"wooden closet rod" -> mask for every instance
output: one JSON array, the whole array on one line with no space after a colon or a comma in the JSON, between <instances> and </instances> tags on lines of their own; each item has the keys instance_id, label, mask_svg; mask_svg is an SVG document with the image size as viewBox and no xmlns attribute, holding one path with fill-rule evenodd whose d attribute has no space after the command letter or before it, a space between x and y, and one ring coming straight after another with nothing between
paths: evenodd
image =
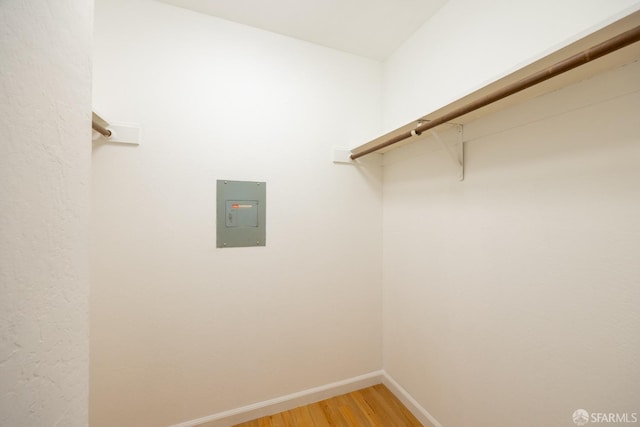
<instances>
[{"instance_id":1,"label":"wooden closet rod","mask_svg":"<svg viewBox=\"0 0 640 427\"><path fill-rule=\"evenodd\" d=\"M92 129L96 131L106 137L110 137L113 133L108 129L102 126L94 121L92 121Z\"/></svg>"},{"instance_id":2,"label":"wooden closet rod","mask_svg":"<svg viewBox=\"0 0 640 427\"><path fill-rule=\"evenodd\" d=\"M419 135L423 132L450 121L519 92L580 66L634 43L640 41L640 26L638 26L557 63L543 70L534 73L516 82L506 86L455 110L417 126L414 130L405 132L381 143L357 153L351 154L350 158L354 160L409 138L414 135Z\"/></svg>"}]
</instances>

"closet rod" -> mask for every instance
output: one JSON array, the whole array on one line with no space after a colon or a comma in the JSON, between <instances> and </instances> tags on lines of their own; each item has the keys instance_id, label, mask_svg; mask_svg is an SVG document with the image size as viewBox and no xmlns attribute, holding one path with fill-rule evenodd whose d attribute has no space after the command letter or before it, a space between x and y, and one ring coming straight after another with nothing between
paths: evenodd
<instances>
[{"instance_id":1,"label":"closet rod","mask_svg":"<svg viewBox=\"0 0 640 427\"><path fill-rule=\"evenodd\" d=\"M102 126L94 121L92 121L92 129L96 131L106 137L110 137L113 133L108 129Z\"/></svg>"},{"instance_id":2,"label":"closet rod","mask_svg":"<svg viewBox=\"0 0 640 427\"><path fill-rule=\"evenodd\" d=\"M580 66L634 43L640 41L640 25L629 30L557 63L543 70L534 73L516 82L506 86L470 103L418 126L413 130L405 132L360 152L351 154L350 158L354 160L409 138L414 135L419 135L423 132L450 121L500 100Z\"/></svg>"}]
</instances>

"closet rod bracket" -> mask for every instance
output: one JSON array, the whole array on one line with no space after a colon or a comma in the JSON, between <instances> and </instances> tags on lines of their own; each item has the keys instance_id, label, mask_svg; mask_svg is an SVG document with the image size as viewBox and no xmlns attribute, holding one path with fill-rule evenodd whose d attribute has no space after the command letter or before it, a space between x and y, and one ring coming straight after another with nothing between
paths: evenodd
<instances>
[{"instance_id":1,"label":"closet rod bracket","mask_svg":"<svg viewBox=\"0 0 640 427\"><path fill-rule=\"evenodd\" d=\"M464 181L464 171L465 167L464 154L463 125L459 124L454 124L455 128L456 140L452 147L449 143L443 141L439 134L432 127L429 131L434 138L447 154L452 161L457 170L459 181Z\"/></svg>"}]
</instances>

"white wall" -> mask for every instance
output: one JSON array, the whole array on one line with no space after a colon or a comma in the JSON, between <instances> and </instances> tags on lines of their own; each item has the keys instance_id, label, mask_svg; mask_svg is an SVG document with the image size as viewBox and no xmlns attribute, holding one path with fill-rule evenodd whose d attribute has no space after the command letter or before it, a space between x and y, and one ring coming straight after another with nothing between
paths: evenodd
<instances>
[{"instance_id":1,"label":"white wall","mask_svg":"<svg viewBox=\"0 0 640 427\"><path fill-rule=\"evenodd\" d=\"M634 10L640 9L640 3L636 0L554 0L530 1L494 0L450 0L385 62L383 112L385 130L391 130L408 123L466 95L616 20Z\"/></svg>"},{"instance_id":2,"label":"white wall","mask_svg":"<svg viewBox=\"0 0 640 427\"><path fill-rule=\"evenodd\" d=\"M465 180L460 183L444 152L431 141L419 142L386 153L384 164L383 254L384 369L444 426L509 426L572 425L571 414L580 407L592 412L640 412L637 405L640 394L640 319L637 308L640 298L640 221L640 168L640 126L636 117L640 107L640 62L471 123L465 127ZM438 82L453 94L452 85L474 85L453 72L453 76ZM416 68L406 69L407 83L393 88L400 100ZM403 75L398 69L391 81L400 81ZM406 113L401 105L389 117ZM444 72L436 62L432 74ZM445 98L436 94L436 103Z\"/></svg>"},{"instance_id":3,"label":"white wall","mask_svg":"<svg viewBox=\"0 0 640 427\"><path fill-rule=\"evenodd\" d=\"M25 0L0 2L0 319L0 426L86 426L88 422L88 295L89 291L88 246L89 193L92 2L71 0L51 2Z\"/></svg>"},{"instance_id":4,"label":"white wall","mask_svg":"<svg viewBox=\"0 0 640 427\"><path fill-rule=\"evenodd\" d=\"M141 146L95 145L92 177L91 426L157 426L186 421L381 369L381 168L375 164L359 167L331 164L332 147L354 145L379 131L381 119L381 67L379 63L148 0L96 1L94 88L95 107L109 120L139 122L142 132ZM215 249L216 179L267 181L267 247Z\"/></svg>"}]
</instances>

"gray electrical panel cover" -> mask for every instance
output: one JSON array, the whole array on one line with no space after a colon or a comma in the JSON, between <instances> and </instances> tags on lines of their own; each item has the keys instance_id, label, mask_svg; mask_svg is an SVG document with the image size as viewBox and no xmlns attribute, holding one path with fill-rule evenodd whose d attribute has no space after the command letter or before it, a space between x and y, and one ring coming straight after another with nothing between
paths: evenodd
<instances>
[{"instance_id":1,"label":"gray electrical panel cover","mask_svg":"<svg viewBox=\"0 0 640 427\"><path fill-rule=\"evenodd\" d=\"M217 248L237 247L266 246L266 182L244 181L217 180Z\"/></svg>"}]
</instances>

